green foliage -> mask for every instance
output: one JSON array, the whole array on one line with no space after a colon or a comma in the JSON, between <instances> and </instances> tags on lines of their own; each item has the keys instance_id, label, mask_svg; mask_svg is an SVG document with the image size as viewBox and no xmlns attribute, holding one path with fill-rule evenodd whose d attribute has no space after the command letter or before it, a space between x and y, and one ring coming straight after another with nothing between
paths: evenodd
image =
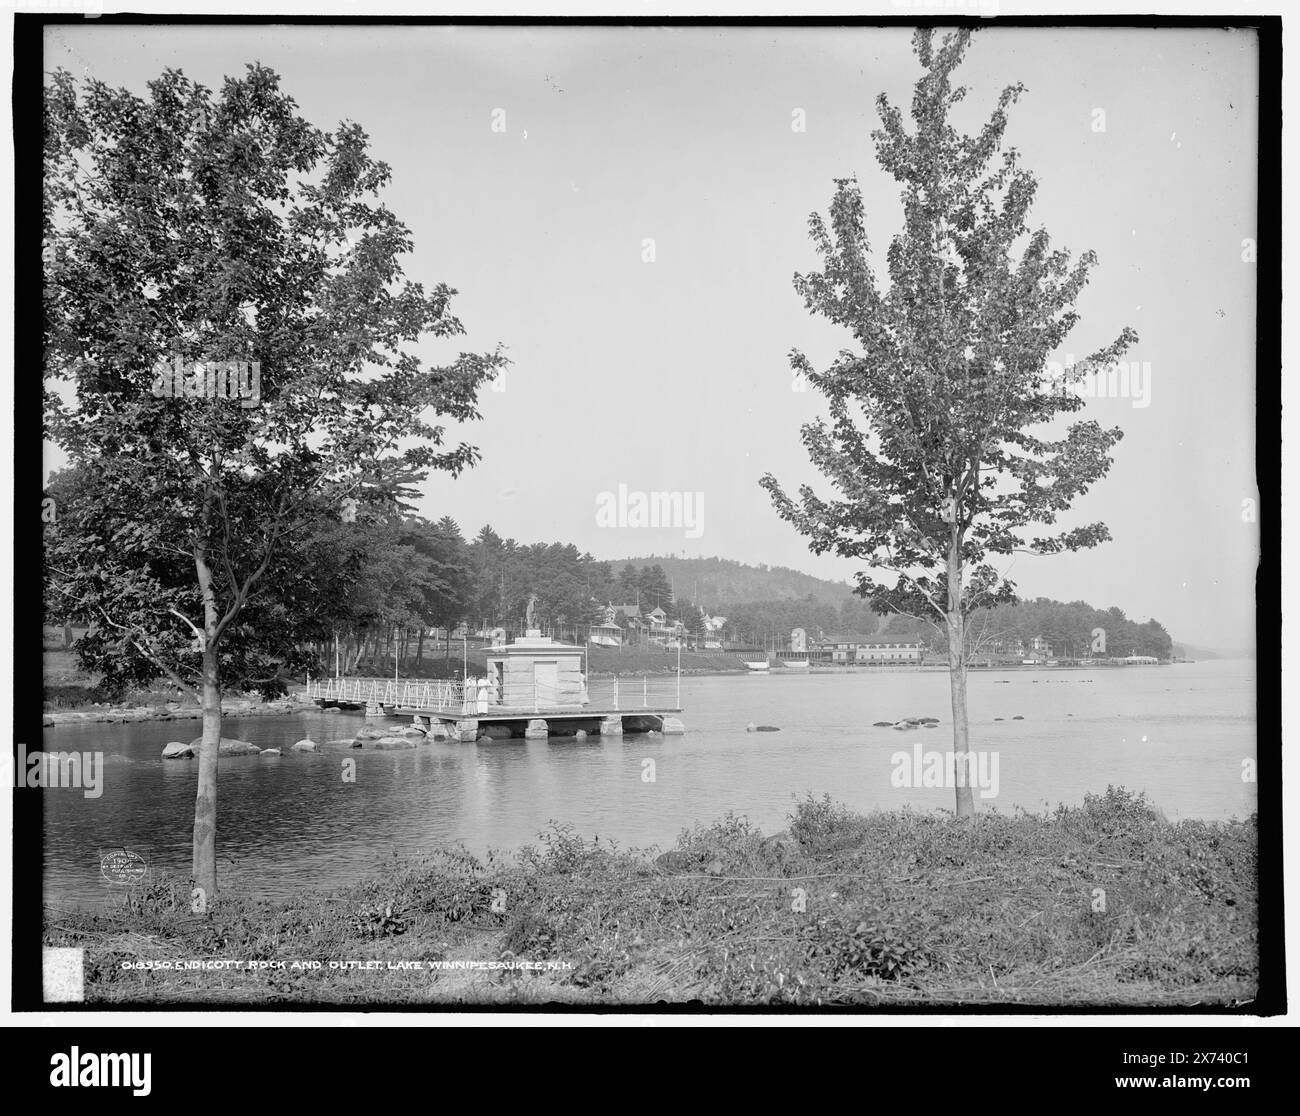
<instances>
[{"instance_id":1,"label":"green foliage","mask_svg":"<svg viewBox=\"0 0 1300 1116\"><path fill-rule=\"evenodd\" d=\"M818 800L810 796L801 802L792 818L790 832L803 850L814 856L837 852L845 848L857 846L864 838L862 819L831 799L828 793Z\"/></svg>"},{"instance_id":2,"label":"green foliage","mask_svg":"<svg viewBox=\"0 0 1300 1116\"><path fill-rule=\"evenodd\" d=\"M305 122L271 70L254 64L215 93L171 69L149 83L146 97L56 70L45 95L44 261L45 429L73 464L50 485L60 513L46 531L46 594L51 612L94 627L78 646L83 663L116 688L165 673L190 686L212 672L275 693L305 662L299 653L333 570L311 545L349 497L379 516L391 516L430 470L458 473L478 459L472 445L446 445L446 427L428 419L474 420L478 390L504 363L500 354L460 354L441 367L424 367L414 348L423 341L449 341L465 331L450 310L451 287L425 288L404 278L400 259L412 249L409 231L380 201L391 171L369 153L366 133L349 122L328 133ZM248 402L205 395L207 370L231 360L260 368L260 398ZM159 368L181 364L196 392L179 398L159 391ZM204 663L198 632L220 664Z\"/></svg>"},{"instance_id":3,"label":"green foliage","mask_svg":"<svg viewBox=\"0 0 1300 1116\"><path fill-rule=\"evenodd\" d=\"M804 425L801 437L813 464L831 481L837 495L827 500L805 485L793 500L770 474L761 480L779 514L808 538L811 550L862 560L857 589L882 613L896 611L958 625L962 616L1014 600L1014 588L985 559L1024 549L1044 554L1093 546L1110 537L1099 522L1039 538L1024 532L1049 525L1108 471L1120 430L1103 430L1095 421L1074 421L1061 437L1035 430L1083 407L1080 397L1049 382L1044 364L1079 320L1074 305L1096 260L1090 251L1075 262L1026 220L1037 186L1013 147L999 154L1010 108L1024 90L1018 84L1005 88L982 130L963 136L950 124L949 113L968 91L951 83L972 34L963 28L936 40L933 28L920 28L912 44L923 69L911 104L912 132L884 94L877 101L882 126L873 133L878 163L900 184L904 226L884 255L887 283L873 271L862 195L854 178L837 179L828 220L814 213L808 227L823 268L794 278L807 309L849 332L854 344L820 372L796 349L791 366L826 398L831 418ZM1068 380L1122 355L1137 336L1128 329L1067 374ZM878 568L897 577L892 586L870 576Z\"/></svg>"},{"instance_id":4,"label":"green foliage","mask_svg":"<svg viewBox=\"0 0 1300 1116\"><path fill-rule=\"evenodd\" d=\"M227 888L206 921L189 914L188 885L163 877L98 910L50 912L45 944L84 946L90 1003L191 1002L202 1000L399 1003L564 1001L591 1004L697 1000L710 1005L1186 1005L1248 1001L1258 987L1256 822L1164 822L1140 794L1112 788L1047 814L986 815L966 821L905 811L857 815L827 797L797 802L788 826L796 847L767 840L745 818L734 815L684 831L668 865L552 823L536 845L510 859L476 858L459 847L392 861L367 882L326 896L309 893L270 903ZM554 973L501 972L469 984L419 971L301 974L129 972L123 960L180 957L560 960L571 967Z\"/></svg>"},{"instance_id":5,"label":"green foliage","mask_svg":"<svg viewBox=\"0 0 1300 1116\"><path fill-rule=\"evenodd\" d=\"M1118 657L1135 654L1167 659L1173 654L1172 638L1155 618L1139 623L1128 619L1118 607L1098 608L1081 601L1065 603L1043 598L976 612L967 628L967 640L972 652L991 651L1016 654L1028 652L1035 636L1047 639L1054 656L1063 658ZM1104 641L1094 652L1099 628Z\"/></svg>"},{"instance_id":6,"label":"green foliage","mask_svg":"<svg viewBox=\"0 0 1300 1116\"><path fill-rule=\"evenodd\" d=\"M886 980L900 980L914 975L930 963L929 955L916 934L911 934L894 926L852 919L839 915L816 919L804 933L808 943L807 957L810 962L824 961L831 980L847 977L876 977Z\"/></svg>"}]
</instances>

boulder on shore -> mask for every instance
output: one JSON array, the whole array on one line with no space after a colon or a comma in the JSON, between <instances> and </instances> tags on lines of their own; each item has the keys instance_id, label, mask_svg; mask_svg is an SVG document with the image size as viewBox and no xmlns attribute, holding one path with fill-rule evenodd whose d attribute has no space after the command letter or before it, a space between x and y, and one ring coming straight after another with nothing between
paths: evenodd
<instances>
[{"instance_id":1,"label":"boulder on shore","mask_svg":"<svg viewBox=\"0 0 1300 1116\"><path fill-rule=\"evenodd\" d=\"M762 841L760 847L763 852L782 860L799 851L798 841L786 830L769 836Z\"/></svg>"},{"instance_id":2,"label":"boulder on shore","mask_svg":"<svg viewBox=\"0 0 1300 1116\"><path fill-rule=\"evenodd\" d=\"M654 863L660 868L666 871L688 871L698 869L701 859L698 855L694 855L680 850L669 850L656 857Z\"/></svg>"}]
</instances>

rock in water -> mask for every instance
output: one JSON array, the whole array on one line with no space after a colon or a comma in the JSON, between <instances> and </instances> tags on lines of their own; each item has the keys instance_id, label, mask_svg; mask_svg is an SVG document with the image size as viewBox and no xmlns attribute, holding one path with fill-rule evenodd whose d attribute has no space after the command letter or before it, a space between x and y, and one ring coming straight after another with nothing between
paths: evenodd
<instances>
[{"instance_id":1,"label":"rock in water","mask_svg":"<svg viewBox=\"0 0 1300 1116\"><path fill-rule=\"evenodd\" d=\"M1013 716L1012 720L1025 720L1024 716L1020 715L1015 715L1017 716Z\"/></svg>"},{"instance_id":2,"label":"rock in water","mask_svg":"<svg viewBox=\"0 0 1300 1116\"><path fill-rule=\"evenodd\" d=\"M894 727L892 722L878 721L873 723L873 727Z\"/></svg>"},{"instance_id":3,"label":"rock in water","mask_svg":"<svg viewBox=\"0 0 1300 1116\"><path fill-rule=\"evenodd\" d=\"M260 754L264 756L268 755L281 756L281 749L277 748L270 748L261 750Z\"/></svg>"},{"instance_id":4,"label":"rock in water","mask_svg":"<svg viewBox=\"0 0 1300 1116\"><path fill-rule=\"evenodd\" d=\"M194 758L196 752L192 745L188 745L181 742L173 741L166 744L162 752L162 758L167 759Z\"/></svg>"},{"instance_id":5,"label":"rock in water","mask_svg":"<svg viewBox=\"0 0 1300 1116\"><path fill-rule=\"evenodd\" d=\"M385 736L378 739L366 741L364 746L373 750L391 750L412 749L416 747L416 741L408 736ZM361 747L359 743L354 743L353 747Z\"/></svg>"},{"instance_id":6,"label":"rock in water","mask_svg":"<svg viewBox=\"0 0 1300 1116\"><path fill-rule=\"evenodd\" d=\"M662 733L665 735L681 735L685 733L685 728L683 723L679 718L669 716L664 718L662 726Z\"/></svg>"},{"instance_id":7,"label":"rock in water","mask_svg":"<svg viewBox=\"0 0 1300 1116\"><path fill-rule=\"evenodd\" d=\"M781 731L779 727L767 725L759 725L755 731L762 732L774 732Z\"/></svg>"},{"instance_id":8,"label":"rock in water","mask_svg":"<svg viewBox=\"0 0 1300 1116\"><path fill-rule=\"evenodd\" d=\"M747 723L746 730L748 732L752 732L756 731L757 727L754 722Z\"/></svg>"},{"instance_id":9,"label":"rock in water","mask_svg":"<svg viewBox=\"0 0 1300 1116\"><path fill-rule=\"evenodd\" d=\"M259 754L261 750L258 746L249 742L226 738L220 739L218 755L223 757L230 756ZM191 742L190 746L196 756L201 752L202 736Z\"/></svg>"},{"instance_id":10,"label":"rock in water","mask_svg":"<svg viewBox=\"0 0 1300 1116\"><path fill-rule=\"evenodd\" d=\"M292 747L292 750L296 752L303 752L320 753L320 746L315 742L309 739L298 740Z\"/></svg>"}]
</instances>

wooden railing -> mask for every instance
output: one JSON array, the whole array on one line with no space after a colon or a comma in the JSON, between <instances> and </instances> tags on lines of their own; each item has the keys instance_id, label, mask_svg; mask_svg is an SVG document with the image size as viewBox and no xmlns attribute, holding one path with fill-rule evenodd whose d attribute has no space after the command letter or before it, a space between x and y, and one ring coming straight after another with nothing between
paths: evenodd
<instances>
[{"instance_id":1,"label":"wooden railing","mask_svg":"<svg viewBox=\"0 0 1300 1116\"><path fill-rule=\"evenodd\" d=\"M500 695L489 685L484 696L486 707L481 706L477 681L471 680L468 695L462 682L451 680L405 680L362 678L308 679L306 691L309 700L336 701L373 707L390 707L399 712L427 710L474 716L500 709ZM562 707L571 708L575 705L594 711L632 711L645 708L677 708L679 704L677 679L665 676L637 678L588 679L582 699L570 705L566 700ZM544 692L548 684L542 683L535 687L529 705L538 712L561 706L559 692Z\"/></svg>"},{"instance_id":2,"label":"wooden railing","mask_svg":"<svg viewBox=\"0 0 1300 1116\"><path fill-rule=\"evenodd\" d=\"M460 711L463 703L462 685L459 681L437 680L424 681L356 678L308 680L307 695L310 700L336 701L359 704Z\"/></svg>"}]
</instances>

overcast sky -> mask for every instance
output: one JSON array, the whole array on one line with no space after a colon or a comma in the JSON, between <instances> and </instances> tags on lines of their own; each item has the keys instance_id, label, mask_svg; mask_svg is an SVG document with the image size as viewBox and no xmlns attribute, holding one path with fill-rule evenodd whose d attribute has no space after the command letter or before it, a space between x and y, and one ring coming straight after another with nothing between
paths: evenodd
<instances>
[{"instance_id":1,"label":"overcast sky","mask_svg":"<svg viewBox=\"0 0 1300 1116\"><path fill-rule=\"evenodd\" d=\"M854 564L810 555L803 540L776 516L756 480L771 470L788 489L817 480L799 442L799 426L822 410L817 393L793 391L787 353L796 346L822 364L850 339L808 316L790 283L794 272L815 268L806 217L829 204L835 176L860 178L874 246L882 252L901 223L897 186L876 167L870 137L879 91L906 109L918 70L906 29L118 27L92 25L48 31L45 63L137 90L168 66L213 87L254 59L272 67L313 124L359 121L394 174L385 200L415 235L407 274L426 283L450 282L471 350L504 344L514 365L466 435L482 449L482 464L458 480L430 479L421 512L454 517L470 537L485 523L521 541L570 541L602 558L664 552L786 565L827 577L850 578ZM1065 522L1106 521L1115 541L1083 554L1017 560L1008 567L1022 594L1121 606L1134 619L1158 618L1177 640L1234 648L1253 647L1256 524L1243 521L1243 500L1254 498L1255 266L1243 260L1242 240L1256 235L1257 48L1250 32L985 28L976 35L958 78L971 89L956 122L974 131L1007 83L1027 86L1006 133L1041 183L1031 219L1071 251L1096 250L1100 262L1078 305L1083 319L1059 355L1084 355L1130 324L1141 336L1129 358L1150 364L1149 398L1093 400L1086 414L1125 431L1112 470ZM599 526L598 497L622 484L631 492L703 493L697 529Z\"/></svg>"}]
</instances>

